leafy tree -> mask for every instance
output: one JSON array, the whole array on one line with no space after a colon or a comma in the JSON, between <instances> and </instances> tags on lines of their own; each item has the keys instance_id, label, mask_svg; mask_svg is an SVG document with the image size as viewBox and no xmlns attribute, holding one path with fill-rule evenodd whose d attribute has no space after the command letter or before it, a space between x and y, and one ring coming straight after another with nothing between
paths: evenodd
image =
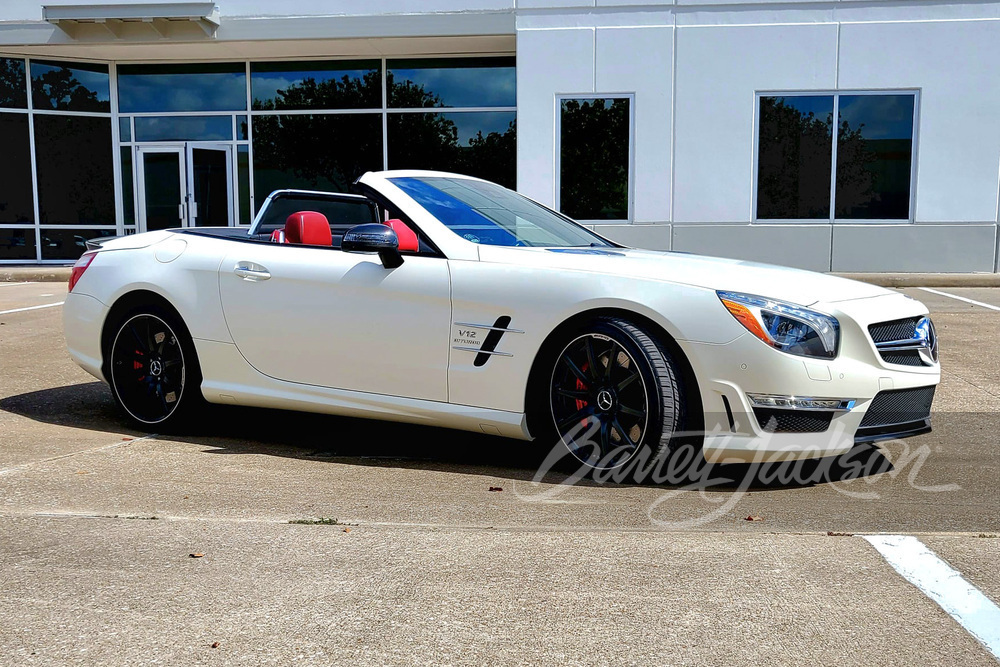
<instances>
[{"instance_id":1,"label":"leafy tree","mask_svg":"<svg viewBox=\"0 0 1000 667\"><path fill-rule=\"evenodd\" d=\"M24 61L18 59L0 58L0 107L26 107L26 95Z\"/></svg>"},{"instance_id":2,"label":"leafy tree","mask_svg":"<svg viewBox=\"0 0 1000 667\"><path fill-rule=\"evenodd\" d=\"M109 102L99 100L96 92L86 87L74 77L70 69L64 67L45 71L40 77L33 77L33 87L35 92L33 96L34 108L56 110L93 111L109 111L110 106Z\"/></svg>"},{"instance_id":3,"label":"leafy tree","mask_svg":"<svg viewBox=\"0 0 1000 667\"><path fill-rule=\"evenodd\" d=\"M565 100L562 105L560 200L562 212L579 219L625 219L628 214L629 128L629 99L596 99L587 101Z\"/></svg>"}]
</instances>

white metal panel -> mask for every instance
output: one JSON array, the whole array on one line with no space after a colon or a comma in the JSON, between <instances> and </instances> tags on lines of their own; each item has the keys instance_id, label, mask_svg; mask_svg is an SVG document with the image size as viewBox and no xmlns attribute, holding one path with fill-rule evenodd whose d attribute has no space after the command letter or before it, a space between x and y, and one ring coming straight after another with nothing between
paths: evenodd
<instances>
[{"instance_id":1,"label":"white metal panel","mask_svg":"<svg viewBox=\"0 0 1000 667\"><path fill-rule=\"evenodd\" d=\"M633 149L632 218L634 222L661 222L670 219L670 163L671 157L673 28L665 27L646 28L597 28L596 49L595 94L618 92L632 93Z\"/></svg>"},{"instance_id":2,"label":"white metal panel","mask_svg":"<svg viewBox=\"0 0 1000 667\"><path fill-rule=\"evenodd\" d=\"M913 87L921 89L919 123L916 129L916 222L973 222L996 221L1000 153L1000 88L996 84L995 63L1000 62L1000 21L957 21L957 22L844 24L841 35L839 87L875 89Z\"/></svg>"},{"instance_id":3,"label":"white metal panel","mask_svg":"<svg viewBox=\"0 0 1000 667\"><path fill-rule=\"evenodd\" d=\"M558 111L556 96L563 93L592 93L594 89L594 29L559 29L555 30L522 30L518 32L517 43L518 156L517 161L518 191L548 206L554 205L558 176L555 172L555 144L556 118Z\"/></svg>"},{"instance_id":4,"label":"white metal panel","mask_svg":"<svg viewBox=\"0 0 1000 667\"><path fill-rule=\"evenodd\" d=\"M673 222L749 222L751 217L755 91L760 89L794 91L804 91L835 88L836 81L837 26L832 24L726 27L684 27L677 30L674 185Z\"/></svg>"}]
</instances>

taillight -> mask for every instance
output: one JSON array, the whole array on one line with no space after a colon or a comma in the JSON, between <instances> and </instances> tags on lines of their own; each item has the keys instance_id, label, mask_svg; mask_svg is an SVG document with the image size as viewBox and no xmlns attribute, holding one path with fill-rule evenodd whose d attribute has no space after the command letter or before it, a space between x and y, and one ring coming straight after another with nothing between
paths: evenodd
<instances>
[{"instance_id":1,"label":"taillight","mask_svg":"<svg viewBox=\"0 0 1000 667\"><path fill-rule=\"evenodd\" d=\"M71 293L74 287L97 255L97 251L91 251L83 254L77 261L72 268L71 275L68 282L68 291Z\"/></svg>"}]
</instances>

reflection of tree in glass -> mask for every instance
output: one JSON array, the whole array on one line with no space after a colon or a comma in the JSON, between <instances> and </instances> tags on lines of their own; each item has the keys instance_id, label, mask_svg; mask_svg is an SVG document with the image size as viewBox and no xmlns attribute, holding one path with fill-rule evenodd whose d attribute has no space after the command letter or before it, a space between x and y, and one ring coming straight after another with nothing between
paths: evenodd
<instances>
[{"instance_id":1,"label":"reflection of tree in glass","mask_svg":"<svg viewBox=\"0 0 1000 667\"><path fill-rule=\"evenodd\" d=\"M34 119L38 172L39 204L42 224L114 224L115 216L113 192L112 144L110 119L103 118L50 115L36 115Z\"/></svg>"},{"instance_id":2,"label":"reflection of tree in glass","mask_svg":"<svg viewBox=\"0 0 1000 667\"><path fill-rule=\"evenodd\" d=\"M629 99L595 100L564 100L562 104L560 202L562 211L571 217L585 220L608 219L626 219L628 214L629 122Z\"/></svg>"},{"instance_id":3,"label":"reflection of tree in glass","mask_svg":"<svg viewBox=\"0 0 1000 667\"><path fill-rule=\"evenodd\" d=\"M0 107L17 107L22 108L26 107L26 94L24 64L23 60L0 58Z\"/></svg>"},{"instance_id":4,"label":"reflection of tree in glass","mask_svg":"<svg viewBox=\"0 0 1000 667\"><path fill-rule=\"evenodd\" d=\"M863 135L864 123L859 124L856 130L852 130L848 122L842 119L838 131L838 145L836 181L836 217L851 217L850 212L856 207L867 207L880 201L881 197L878 186L878 173L871 168L878 158L877 154Z\"/></svg>"},{"instance_id":5,"label":"reflection of tree in glass","mask_svg":"<svg viewBox=\"0 0 1000 667\"><path fill-rule=\"evenodd\" d=\"M334 115L257 116L254 120L254 160L255 180L269 172L257 190L259 195L283 187L311 187L343 190L365 171L382 169L382 141L380 117L366 114ZM503 134L494 132L470 138L468 146L460 146L457 125L446 116L436 113L390 114L390 167L448 170L483 177L514 187L516 151L514 122ZM344 109L382 106L380 101L371 102L373 92L380 96L380 79L377 70L359 78L350 76L318 82L311 77L278 91L273 100L254 100L254 110L302 109ZM390 71L387 80L395 99L404 101L406 108L443 107L439 97L410 81L395 83Z\"/></svg>"},{"instance_id":6,"label":"reflection of tree in glass","mask_svg":"<svg viewBox=\"0 0 1000 667\"><path fill-rule=\"evenodd\" d=\"M830 214L830 175L832 155L832 108L825 118L817 117L814 111L803 111L781 97L762 97L760 101L757 217L763 219L795 219L828 218ZM854 130L844 120L838 129L837 199L841 201L841 192L852 201L868 201L879 195L873 194L874 178L869 166L876 158L862 135L863 125Z\"/></svg>"},{"instance_id":7,"label":"reflection of tree in glass","mask_svg":"<svg viewBox=\"0 0 1000 667\"><path fill-rule=\"evenodd\" d=\"M74 77L70 69L64 68L47 70L39 76L33 76L33 103L35 108L51 110L102 111L109 111L109 102L99 100L96 92L86 87Z\"/></svg>"}]
</instances>

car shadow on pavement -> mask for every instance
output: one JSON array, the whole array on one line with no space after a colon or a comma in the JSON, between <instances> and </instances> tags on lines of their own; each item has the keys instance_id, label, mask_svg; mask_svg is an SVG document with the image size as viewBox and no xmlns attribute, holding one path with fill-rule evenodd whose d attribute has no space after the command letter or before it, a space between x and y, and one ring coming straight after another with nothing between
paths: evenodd
<instances>
[{"instance_id":1,"label":"car shadow on pavement","mask_svg":"<svg viewBox=\"0 0 1000 667\"><path fill-rule=\"evenodd\" d=\"M158 434L158 439L206 446L205 454L257 454L376 467L408 468L502 477L514 480L534 480L552 448L531 442L436 427L270 409L210 405L201 418L182 433ZM688 468L682 467L666 478L646 475L646 483L723 493L739 488L751 492L846 481L892 471L892 464L875 445L857 445L851 452L840 457L758 467L743 465L708 465L700 456L689 457L693 462ZM98 381L25 393L0 399L0 410L48 424L134 436L147 435L132 428L114 404L107 386ZM561 483L580 469L570 455L548 468L542 482ZM584 477L573 483L586 486L608 483ZM609 478L621 483L634 484L615 475Z\"/></svg>"}]
</instances>

